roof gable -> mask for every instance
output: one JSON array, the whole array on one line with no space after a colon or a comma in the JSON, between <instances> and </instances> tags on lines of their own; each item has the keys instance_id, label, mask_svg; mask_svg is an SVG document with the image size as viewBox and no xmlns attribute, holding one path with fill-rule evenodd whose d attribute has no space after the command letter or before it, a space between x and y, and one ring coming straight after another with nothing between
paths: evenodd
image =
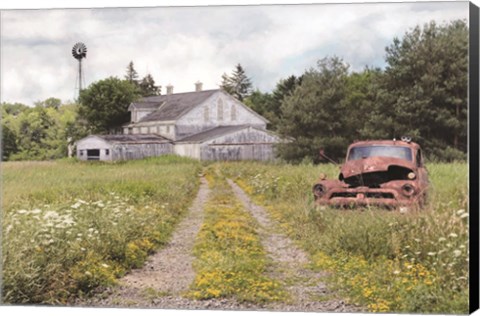
<instances>
[{"instance_id":1,"label":"roof gable","mask_svg":"<svg viewBox=\"0 0 480 316\"><path fill-rule=\"evenodd\" d=\"M266 118L262 116L246 105L242 102L235 98L225 91L224 90L220 90L221 93L223 93L223 95L234 100L237 104L249 112L257 117L261 120L266 123L270 123Z\"/></svg>"}]
</instances>

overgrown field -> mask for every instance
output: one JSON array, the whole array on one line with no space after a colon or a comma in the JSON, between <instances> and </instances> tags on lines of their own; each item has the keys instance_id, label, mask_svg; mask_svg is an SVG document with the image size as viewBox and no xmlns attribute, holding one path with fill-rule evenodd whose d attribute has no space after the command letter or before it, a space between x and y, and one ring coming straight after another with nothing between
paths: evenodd
<instances>
[{"instance_id":1,"label":"overgrown field","mask_svg":"<svg viewBox=\"0 0 480 316\"><path fill-rule=\"evenodd\" d=\"M14 162L2 164L2 195L3 302L19 304L32 303L61 304L67 303L74 297L89 293L99 286L109 285L131 268L141 266L149 253L166 242L176 224L185 212L196 194L199 182L197 177L202 168L198 162L171 156L160 158L111 164L68 161L46 162Z\"/></svg>"},{"instance_id":2,"label":"overgrown field","mask_svg":"<svg viewBox=\"0 0 480 316\"><path fill-rule=\"evenodd\" d=\"M431 181L430 201L423 211L407 214L377 209L352 210L320 209L313 206L311 187L321 171L331 178L338 175L337 167L330 165L304 165L298 166L252 163L225 163L220 166L226 175L233 179L260 204L264 205L275 220L279 221L285 232L310 254L315 268L331 271L330 284L337 288L351 301L367 307L370 311L385 312L468 313L468 224L467 163L440 164L427 165Z\"/></svg>"}]
</instances>

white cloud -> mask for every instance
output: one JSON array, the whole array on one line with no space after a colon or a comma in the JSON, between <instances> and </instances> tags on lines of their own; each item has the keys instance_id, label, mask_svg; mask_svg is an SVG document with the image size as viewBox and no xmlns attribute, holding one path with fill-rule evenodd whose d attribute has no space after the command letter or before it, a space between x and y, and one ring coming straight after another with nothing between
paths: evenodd
<instances>
[{"instance_id":1,"label":"white cloud","mask_svg":"<svg viewBox=\"0 0 480 316\"><path fill-rule=\"evenodd\" d=\"M2 100L12 102L23 102L28 104L54 96L64 100L73 99L77 64L69 52L76 41L85 42L88 48L87 58L83 63L87 84L112 75L123 77L128 62L132 59L141 77L150 71L158 84L165 86L170 83L174 85L177 92L193 90L193 83L201 79L205 89L217 88L222 74L231 71L236 63L240 63L245 67L255 86L265 90L273 88L278 80L293 74L300 75L305 69L315 66L316 61L328 55L338 55L352 65L352 69L359 70L366 65L383 66L385 46L390 44L394 36L401 36L416 25L435 20L439 23L468 16L468 3L436 3L359 4L210 7L125 8L10 11L2 11Z\"/></svg>"}]
</instances>

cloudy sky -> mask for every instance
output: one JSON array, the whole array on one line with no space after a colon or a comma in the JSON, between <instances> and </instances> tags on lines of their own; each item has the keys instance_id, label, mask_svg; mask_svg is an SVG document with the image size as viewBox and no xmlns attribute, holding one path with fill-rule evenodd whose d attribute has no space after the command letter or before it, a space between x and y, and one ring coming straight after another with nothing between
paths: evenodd
<instances>
[{"instance_id":1,"label":"cloudy sky","mask_svg":"<svg viewBox=\"0 0 480 316\"><path fill-rule=\"evenodd\" d=\"M366 65L384 67L385 47L389 45L395 36L400 37L414 26L434 20L439 23L468 18L468 2L421 2L417 3L392 3L238 6L80 9L54 10L7 10L1 12L1 51L2 101L28 104L54 96L65 101L74 99L78 63L71 55L72 45L83 41L89 49L83 64L86 85L109 76L123 77L128 63L132 60L140 76L150 73L165 93L165 85L172 84L175 92L193 91L195 81L203 81L205 90L218 88L223 73L230 73L237 62L243 65L255 87L263 91L271 90L278 80L292 74L300 75L323 57L337 55L350 64L352 70L362 70Z\"/></svg>"}]
</instances>

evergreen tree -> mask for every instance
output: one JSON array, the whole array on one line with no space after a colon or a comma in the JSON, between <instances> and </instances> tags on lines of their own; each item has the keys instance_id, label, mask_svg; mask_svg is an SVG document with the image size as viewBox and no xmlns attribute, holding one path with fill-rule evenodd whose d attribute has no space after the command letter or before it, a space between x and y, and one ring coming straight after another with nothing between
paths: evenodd
<instances>
[{"instance_id":1,"label":"evergreen tree","mask_svg":"<svg viewBox=\"0 0 480 316\"><path fill-rule=\"evenodd\" d=\"M138 79L139 77L137 71L135 70L133 61L130 61L130 62L127 67L126 74L124 77L127 81L135 85L138 85L139 81Z\"/></svg>"},{"instance_id":2,"label":"evergreen tree","mask_svg":"<svg viewBox=\"0 0 480 316\"><path fill-rule=\"evenodd\" d=\"M278 126L281 115L281 104L286 97L291 95L297 86L301 84L302 78L292 75L287 78L279 80L274 90L270 93L263 93L258 89L252 92L249 97L244 100L244 103L256 112L269 120L269 128L275 130Z\"/></svg>"},{"instance_id":3,"label":"evergreen tree","mask_svg":"<svg viewBox=\"0 0 480 316\"><path fill-rule=\"evenodd\" d=\"M148 74L140 81L139 86L140 90L143 97L153 96L160 95L161 93L161 86L156 86L153 78L151 74Z\"/></svg>"},{"instance_id":4,"label":"evergreen tree","mask_svg":"<svg viewBox=\"0 0 480 316\"><path fill-rule=\"evenodd\" d=\"M224 73L222 76L222 81L221 88L238 99L238 100L242 101L251 94L252 90L252 84L250 79L246 75L245 71L241 65L237 63L231 77Z\"/></svg>"},{"instance_id":5,"label":"evergreen tree","mask_svg":"<svg viewBox=\"0 0 480 316\"><path fill-rule=\"evenodd\" d=\"M375 111L380 117L371 117L369 121L373 129L386 131L389 138L398 138L403 135L410 135L425 148L426 152L432 157L449 160L464 158L467 148L467 112L468 48L468 29L465 21L460 20L439 26L434 22L416 28L405 34L402 39L395 38L392 45L386 48L386 57L387 65Z\"/></svg>"}]
</instances>

